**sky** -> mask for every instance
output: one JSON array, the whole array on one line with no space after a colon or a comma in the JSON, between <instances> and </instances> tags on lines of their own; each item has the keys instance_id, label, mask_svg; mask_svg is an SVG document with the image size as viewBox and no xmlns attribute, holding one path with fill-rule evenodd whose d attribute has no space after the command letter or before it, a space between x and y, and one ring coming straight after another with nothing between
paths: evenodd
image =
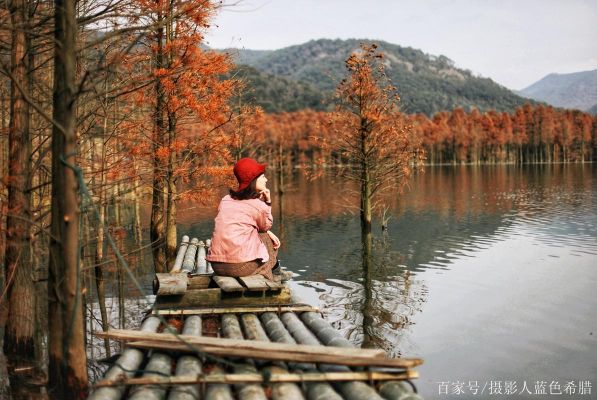
<instances>
[{"instance_id":1,"label":"sky","mask_svg":"<svg viewBox=\"0 0 597 400\"><path fill-rule=\"evenodd\" d=\"M259 50L274 50L320 38L345 39L349 38L382 40L405 47L411 47L432 55L444 55L454 61L457 67L470 70L476 75L490 78L502 85L514 90L523 89L551 73L567 73L597 69L597 0L338 0L241 0L232 5L232 0L226 0L227 4L216 17L206 37L209 46L216 48L232 47Z\"/></svg>"}]
</instances>

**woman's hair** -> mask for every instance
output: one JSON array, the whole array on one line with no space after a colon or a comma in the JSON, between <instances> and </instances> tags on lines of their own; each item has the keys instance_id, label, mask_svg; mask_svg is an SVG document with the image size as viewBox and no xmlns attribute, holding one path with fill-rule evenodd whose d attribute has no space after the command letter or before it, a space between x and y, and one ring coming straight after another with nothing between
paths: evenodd
<instances>
[{"instance_id":1,"label":"woman's hair","mask_svg":"<svg viewBox=\"0 0 597 400\"><path fill-rule=\"evenodd\" d=\"M253 180L247 187L239 191L235 191L231 188L229 191L231 197L236 200L242 200L255 199L260 197L260 193L257 192L256 187L256 182L259 177L264 174L261 174Z\"/></svg>"}]
</instances>

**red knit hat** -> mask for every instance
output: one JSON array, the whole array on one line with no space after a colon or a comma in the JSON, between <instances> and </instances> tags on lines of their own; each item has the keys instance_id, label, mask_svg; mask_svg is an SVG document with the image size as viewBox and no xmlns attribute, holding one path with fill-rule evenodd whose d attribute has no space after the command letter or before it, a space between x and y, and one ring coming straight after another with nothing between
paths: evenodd
<instances>
[{"instance_id":1,"label":"red knit hat","mask_svg":"<svg viewBox=\"0 0 597 400\"><path fill-rule=\"evenodd\" d=\"M241 158L234 166L234 174L239 184L237 191L240 191L248 187L253 180L263 174L267 165L268 164L260 164L252 158Z\"/></svg>"}]
</instances>

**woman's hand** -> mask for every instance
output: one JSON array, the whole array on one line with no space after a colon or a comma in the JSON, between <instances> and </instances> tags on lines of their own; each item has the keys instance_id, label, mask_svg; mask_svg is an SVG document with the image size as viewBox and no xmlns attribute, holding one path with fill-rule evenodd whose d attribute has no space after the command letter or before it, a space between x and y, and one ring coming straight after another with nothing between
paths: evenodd
<instances>
[{"instance_id":1,"label":"woman's hand","mask_svg":"<svg viewBox=\"0 0 597 400\"><path fill-rule=\"evenodd\" d=\"M265 202L267 203L271 203L271 201L270 190L266 188L260 192L260 199Z\"/></svg>"},{"instance_id":2,"label":"woman's hand","mask_svg":"<svg viewBox=\"0 0 597 400\"><path fill-rule=\"evenodd\" d=\"M281 242L279 238L274 234L270 231L267 231L268 236L270 237L273 243L273 247L274 249L278 249L281 245Z\"/></svg>"}]
</instances>

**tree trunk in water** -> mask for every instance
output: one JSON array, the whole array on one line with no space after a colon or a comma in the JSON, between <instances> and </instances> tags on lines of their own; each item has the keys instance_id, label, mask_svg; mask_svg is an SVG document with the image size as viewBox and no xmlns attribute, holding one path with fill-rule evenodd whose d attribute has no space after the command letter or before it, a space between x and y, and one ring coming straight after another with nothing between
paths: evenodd
<instances>
[{"instance_id":1,"label":"tree trunk in water","mask_svg":"<svg viewBox=\"0 0 597 400\"><path fill-rule=\"evenodd\" d=\"M368 172L363 172L363 180L361 184L361 226L363 234L370 234L372 229L372 211L371 194L371 190Z\"/></svg>"},{"instance_id":2,"label":"tree trunk in water","mask_svg":"<svg viewBox=\"0 0 597 400\"><path fill-rule=\"evenodd\" d=\"M362 262L363 284L363 304L362 308L363 324L363 337L362 348L371 348L375 347L374 332L373 304L372 259L372 235L370 232L362 235Z\"/></svg>"},{"instance_id":3,"label":"tree trunk in water","mask_svg":"<svg viewBox=\"0 0 597 400\"><path fill-rule=\"evenodd\" d=\"M284 170L283 157L283 149L281 144L279 144L278 151L277 164L277 169L276 174L277 172L278 188L278 195L282 195L284 192L284 178L283 174Z\"/></svg>"},{"instance_id":4,"label":"tree trunk in water","mask_svg":"<svg viewBox=\"0 0 597 400\"><path fill-rule=\"evenodd\" d=\"M6 234L6 297L8 301L8 310L4 342L5 355L15 363L20 361L35 362L34 340L35 316L34 286L31 272L29 244L31 214L30 209L30 166L31 144L29 132L30 119L29 108L21 91L29 91L29 66L28 41L26 35L27 30L26 26L28 14L27 3L23 0L14 0L12 4L11 10L12 33L11 68L14 79L11 83L10 118L9 127L8 212Z\"/></svg>"},{"instance_id":5,"label":"tree trunk in water","mask_svg":"<svg viewBox=\"0 0 597 400\"><path fill-rule=\"evenodd\" d=\"M150 233L150 237L154 262L154 268L156 273L162 273L167 271L165 247L164 226L164 191L163 164L158 154L159 150L163 147L164 130L164 88L159 78L156 83L155 131L153 145L153 183L152 206ZM156 68L162 68L164 63L163 48L163 28L161 23L163 20L162 14L158 13L158 25L157 36L158 38L156 60Z\"/></svg>"},{"instance_id":6,"label":"tree trunk in water","mask_svg":"<svg viewBox=\"0 0 597 400\"><path fill-rule=\"evenodd\" d=\"M76 127L76 95L75 91L77 22L74 0L55 0L55 41L54 66L53 111L54 125L52 135L52 215L50 249L48 291L49 335L48 339L49 355L49 390L53 398L81 399L86 397L88 388L87 361L84 343L84 332L79 263L79 225L78 184L74 168L77 147L75 131Z\"/></svg>"}]
</instances>

